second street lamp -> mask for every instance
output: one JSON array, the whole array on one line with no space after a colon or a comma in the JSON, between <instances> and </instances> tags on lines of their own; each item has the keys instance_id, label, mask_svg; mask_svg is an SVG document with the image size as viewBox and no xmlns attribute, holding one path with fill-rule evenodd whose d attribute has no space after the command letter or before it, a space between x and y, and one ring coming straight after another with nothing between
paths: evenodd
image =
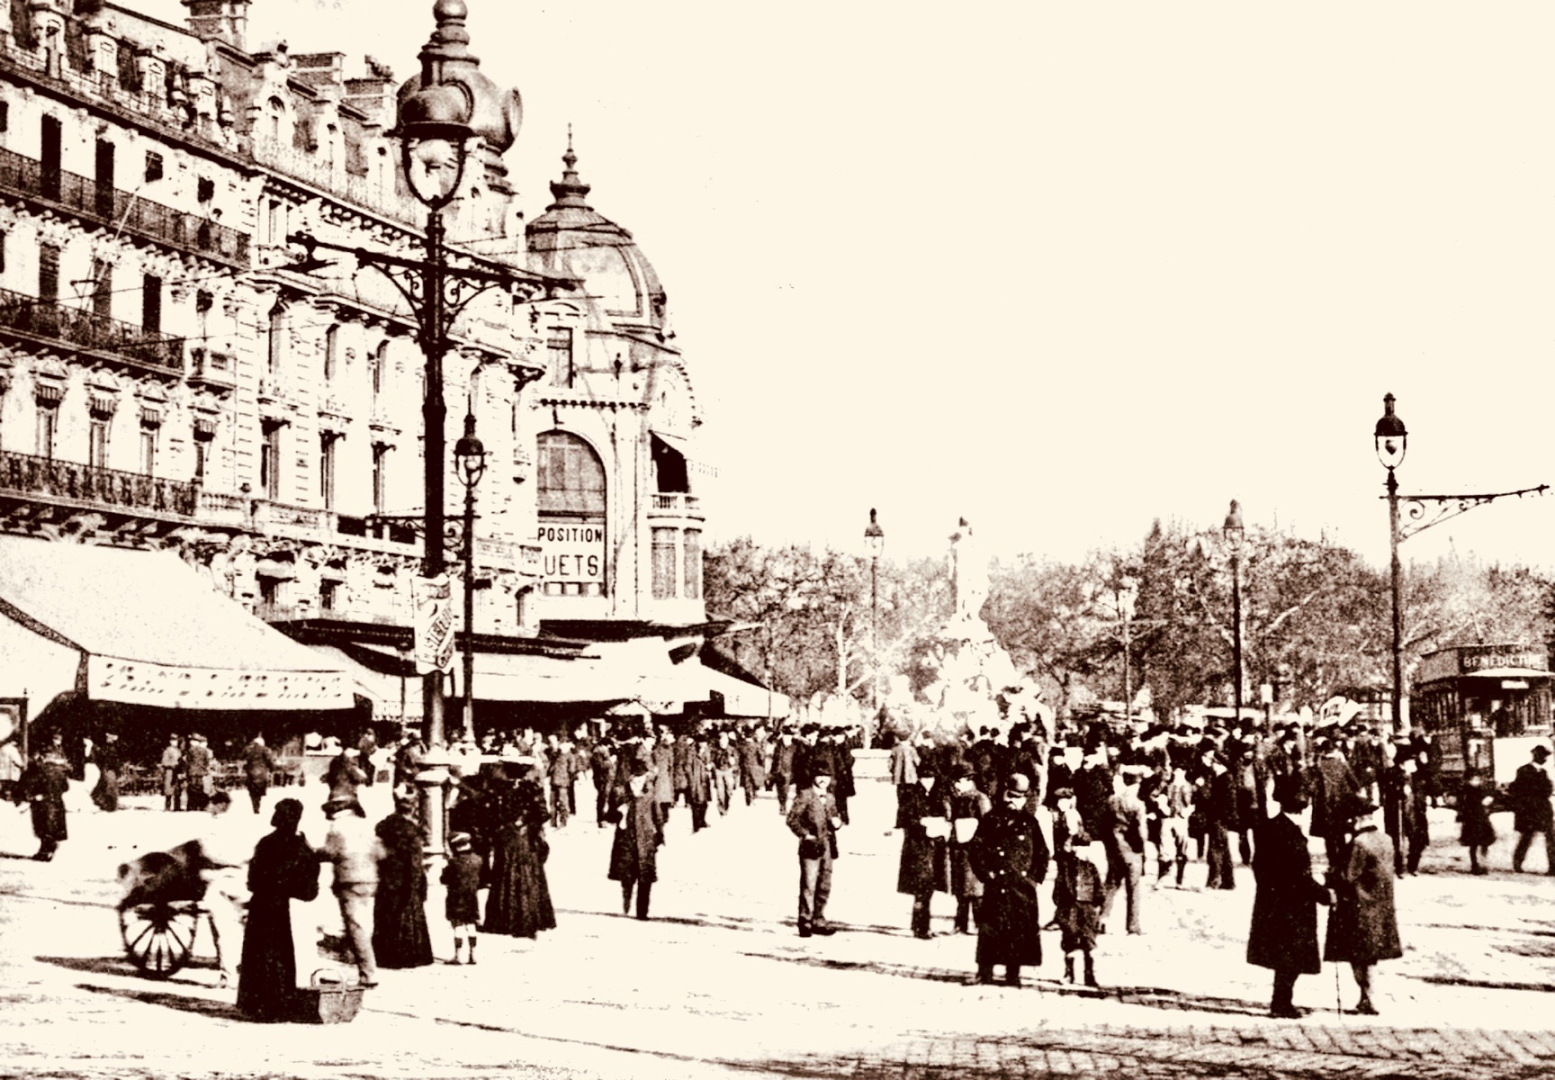
<instances>
[{"instance_id":1,"label":"second street lamp","mask_svg":"<svg viewBox=\"0 0 1555 1080\"><path fill-rule=\"evenodd\" d=\"M1223 536L1231 554L1233 619L1233 650L1234 724L1240 725L1243 694L1242 626L1240 586L1240 558L1245 539L1245 530L1239 502L1233 499L1223 525Z\"/></svg>"},{"instance_id":2,"label":"second street lamp","mask_svg":"<svg viewBox=\"0 0 1555 1080\"><path fill-rule=\"evenodd\" d=\"M474 594L476 589L475 568L475 490L485 472L487 454L475 431L475 419L472 408L465 416L463 436L455 443L454 455L458 477L465 490L463 522L463 555L464 565L463 612L464 634L463 665L463 706L462 725L465 736L471 740L475 738L473 680L474 664L473 623Z\"/></svg>"},{"instance_id":3,"label":"second street lamp","mask_svg":"<svg viewBox=\"0 0 1555 1080\"><path fill-rule=\"evenodd\" d=\"M871 610L872 662L874 669L871 680L871 707L870 730L872 738L879 711L879 680L880 676L878 638L878 563L884 547L884 533L877 520L877 512L873 507L869 513L870 519L864 534L865 544L870 556L871 564Z\"/></svg>"}]
</instances>

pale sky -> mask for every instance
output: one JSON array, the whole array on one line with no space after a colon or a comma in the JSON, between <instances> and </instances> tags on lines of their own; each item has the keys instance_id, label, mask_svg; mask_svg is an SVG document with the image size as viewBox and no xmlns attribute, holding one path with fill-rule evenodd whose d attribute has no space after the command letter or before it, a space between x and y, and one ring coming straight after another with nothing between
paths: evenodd
<instances>
[{"instance_id":1,"label":"pale sky","mask_svg":"<svg viewBox=\"0 0 1555 1080\"><path fill-rule=\"evenodd\" d=\"M1233 496L1252 523L1326 535L1385 565L1388 529L1370 431L1390 390L1413 436L1399 479L1404 492L1492 492L1555 481L1548 431L1555 228L1555 5L1432 3L900 3L799 0L761 7L718 0L596 0L587 4L468 0L473 47L488 75L523 92L526 123L508 160L529 217L544 211L570 120L594 208L633 231L663 280L704 415L703 454L720 471L708 522L713 535L858 547L871 505L879 508L890 557L940 553L958 516L969 517L989 551L1078 559L1091 547L1136 544L1156 516L1217 529ZM368 52L408 77L431 25L431 0L254 0L250 44L282 36L293 51ZM1555 495L1480 508L1407 543L1406 559L1458 552L1554 568ZM173 0L127 0L128 4L179 21Z\"/></svg>"}]
</instances>

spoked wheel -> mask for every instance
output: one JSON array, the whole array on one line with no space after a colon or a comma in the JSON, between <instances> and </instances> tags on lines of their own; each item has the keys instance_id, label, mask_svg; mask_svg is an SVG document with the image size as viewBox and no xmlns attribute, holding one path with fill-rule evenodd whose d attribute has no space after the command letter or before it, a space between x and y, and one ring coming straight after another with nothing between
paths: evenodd
<instances>
[{"instance_id":1,"label":"spoked wheel","mask_svg":"<svg viewBox=\"0 0 1555 1080\"><path fill-rule=\"evenodd\" d=\"M128 906L120 910L121 934L128 957L144 975L156 979L167 979L186 964L192 952L199 919L198 910L195 905L155 902Z\"/></svg>"}]
</instances>

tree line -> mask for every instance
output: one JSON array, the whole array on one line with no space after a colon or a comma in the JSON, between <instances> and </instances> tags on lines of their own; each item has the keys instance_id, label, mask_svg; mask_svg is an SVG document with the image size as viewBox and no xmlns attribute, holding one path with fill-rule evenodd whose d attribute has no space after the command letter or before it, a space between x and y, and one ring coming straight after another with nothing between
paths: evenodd
<instances>
[{"instance_id":1,"label":"tree line","mask_svg":"<svg viewBox=\"0 0 1555 1080\"><path fill-rule=\"evenodd\" d=\"M1061 715L1090 702L1123 698L1125 640L1131 692L1147 691L1158 716L1188 705L1229 705L1233 694L1233 561L1240 586L1244 704L1257 702L1260 685L1269 684L1281 709L1317 708L1334 695L1387 690L1391 676L1391 600L1389 575L1340 545L1250 526L1235 558L1223 536L1157 520L1140 543L1094 553L1075 564L1029 554L990 563L990 592L981 614L997 640ZM871 676L906 677L915 692L932 679L943 644L936 633L952 610L953 598L947 559L879 560L874 588L878 627L872 625L871 561L854 554L793 544L768 547L744 536L708 551L704 571L707 611L743 625L720 644L747 670L798 701L837 692L868 701ZM1474 558L1454 555L1406 566L1402 581L1405 680L1420 656L1448 645L1507 642L1546 647L1555 621L1553 580L1526 566L1485 565Z\"/></svg>"}]
</instances>

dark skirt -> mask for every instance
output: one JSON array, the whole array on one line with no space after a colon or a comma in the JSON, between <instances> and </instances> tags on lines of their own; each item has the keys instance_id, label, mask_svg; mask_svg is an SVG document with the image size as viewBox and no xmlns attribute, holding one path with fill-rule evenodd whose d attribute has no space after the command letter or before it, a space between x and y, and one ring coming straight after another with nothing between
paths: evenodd
<instances>
[{"instance_id":1,"label":"dark skirt","mask_svg":"<svg viewBox=\"0 0 1555 1080\"><path fill-rule=\"evenodd\" d=\"M500 829L494 841L491 883L483 927L483 932L533 938L539 931L553 929L557 925L538 845L527 827L522 825L507 825Z\"/></svg>"},{"instance_id":2,"label":"dark skirt","mask_svg":"<svg viewBox=\"0 0 1555 1080\"><path fill-rule=\"evenodd\" d=\"M285 896L256 895L250 900L243 942L236 1003L239 1009L252 1019L263 1021L282 1021L289 1018L294 1007L296 974L290 915L290 899Z\"/></svg>"},{"instance_id":3,"label":"dark skirt","mask_svg":"<svg viewBox=\"0 0 1555 1080\"><path fill-rule=\"evenodd\" d=\"M392 969L425 966L434 962L425 913L426 880L420 866L391 865L398 859L387 859L380 863L380 877L374 899L373 951L379 967Z\"/></svg>"},{"instance_id":4,"label":"dark skirt","mask_svg":"<svg viewBox=\"0 0 1555 1080\"><path fill-rule=\"evenodd\" d=\"M40 840L62 841L68 839L65 805L62 800L46 799L31 802L32 827L36 838Z\"/></svg>"}]
</instances>

